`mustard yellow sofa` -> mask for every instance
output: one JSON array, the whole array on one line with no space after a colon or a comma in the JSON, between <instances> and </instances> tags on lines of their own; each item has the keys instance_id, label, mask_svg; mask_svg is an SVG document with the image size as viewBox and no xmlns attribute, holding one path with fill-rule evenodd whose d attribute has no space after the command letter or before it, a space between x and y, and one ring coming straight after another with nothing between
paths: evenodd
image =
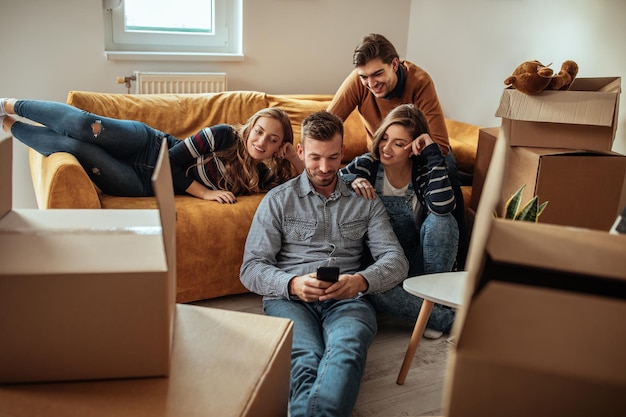
<instances>
[{"instance_id":1,"label":"mustard yellow sofa","mask_svg":"<svg viewBox=\"0 0 626 417\"><path fill-rule=\"evenodd\" d=\"M165 94L145 95L113 94L77 91L70 91L66 103L93 113L114 118L140 120L155 128L183 139L204 127L220 123L237 125L245 122L253 113L265 107L281 107L290 115L295 139L299 142L301 121L309 114L327 107L333 95L275 95L252 91L234 91L211 94ZM177 302L187 302L247 292L238 279L245 241L254 213L264 194L239 197L237 204L225 205L188 196L175 196L177 215ZM29 156L31 175L39 208L133 209L157 207L153 197L128 198L105 195L95 187L76 159L68 153L58 153L45 157L30 149ZM479 127L447 119L451 142L459 169L469 174L473 171ZM365 130L356 110L345 122L345 135L346 153L344 163L367 151L368 147ZM463 189L466 208L471 194L471 186L466 185Z\"/></svg>"}]
</instances>

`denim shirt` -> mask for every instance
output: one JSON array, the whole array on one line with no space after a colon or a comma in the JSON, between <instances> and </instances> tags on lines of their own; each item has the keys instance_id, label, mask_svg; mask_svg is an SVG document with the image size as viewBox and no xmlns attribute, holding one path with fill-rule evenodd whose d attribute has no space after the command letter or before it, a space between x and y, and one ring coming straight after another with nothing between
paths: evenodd
<instances>
[{"instance_id":1,"label":"denim shirt","mask_svg":"<svg viewBox=\"0 0 626 417\"><path fill-rule=\"evenodd\" d=\"M385 291L399 284L407 275L408 263L391 225L385 208L379 198L369 200L352 193L341 180L337 181L336 190L328 199L316 192L310 183L305 171L299 176L269 191L263 199L256 212L247 239L240 274L241 281L246 288L269 299L274 298L289 298L288 286L292 277L314 273L319 266L334 265L340 268L341 273L360 273L369 283L368 293ZM361 262L366 244L376 262L361 271Z\"/></svg>"}]
</instances>

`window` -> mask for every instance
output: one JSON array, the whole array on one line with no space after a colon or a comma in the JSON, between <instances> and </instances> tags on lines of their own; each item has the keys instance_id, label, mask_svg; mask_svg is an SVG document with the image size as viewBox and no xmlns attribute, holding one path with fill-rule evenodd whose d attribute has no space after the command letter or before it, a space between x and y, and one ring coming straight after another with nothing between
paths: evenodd
<instances>
[{"instance_id":1,"label":"window","mask_svg":"<svg viewBox=\"0 0 626 417\"><path fill-rule=\"evenodd\" d=\"M105 53L108 59L197 60L242 60L242 0L103 0L105 27Z\"/></svg>"}]
</instances>

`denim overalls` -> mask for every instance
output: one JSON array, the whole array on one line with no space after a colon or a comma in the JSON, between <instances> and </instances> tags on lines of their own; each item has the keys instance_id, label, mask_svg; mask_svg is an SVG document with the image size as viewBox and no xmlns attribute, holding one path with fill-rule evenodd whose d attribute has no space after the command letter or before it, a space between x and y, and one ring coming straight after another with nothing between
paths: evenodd
<instances>
[{"instance_id":1,"label":"denim overalls","mask_svg":"<svg viewBox=\"0 0 626 417\"><path fill-rule=\"evenodd\" d=\"M412 202L415 195L412 181L409 182L405 197L395 196L383 196L384 178L384 168L381 163L378 168L376 180L374 185L377 194L385 206L386 210L389 215L393 229L400 243L409 262L409 269L408 276L422 275L424 272L420 243L419 226L423 222L415 218Z\"/></svg>"},{"instance_id":2,"label":"denim overalls","mask_svg":"<svg viewBox=\"0 0 626 417\"><path fill-rule=\"evenodd\" d=\"M445 216L429 215L423 223L420 218L418 228L411 202L415 192L411 181L409 182L405 197L393 196L383 196L384 176L384 166L379 164L376 179L374 186L379 197L385 206L388 213L394 230L409 262L409 277L425 274L423 250L432 251L434 260L427 269L438 268L446 268L435 272L450 271L456 255L456 249L458 242L458 226L452 214ZM423 300L405 291L401 284L383 293L368 294L367 297L377 310L409 322L414 323L421 308ZM455 315L454 311L446 307L436 304L433 309L427 324L428 328L445 332L449 332L452 326ZM441 247L436 245L432 247L428 243L424 249L419 241L425 237L425 228L430 228L437 239L445 244ZM448 258L447 264L451 267L441 265L433 266L442 262L444 258ZM456 233L456 239L448 241L447 236Z\"/></svg>"}]
</instances>

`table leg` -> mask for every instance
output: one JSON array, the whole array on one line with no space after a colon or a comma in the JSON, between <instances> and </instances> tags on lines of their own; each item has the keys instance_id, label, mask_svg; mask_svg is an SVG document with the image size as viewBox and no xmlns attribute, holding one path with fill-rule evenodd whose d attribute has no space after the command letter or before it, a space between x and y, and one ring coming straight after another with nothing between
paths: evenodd
<instances>
[{"instance_id":1,"label":"table leg","mask_svg":"<svg viewBox=\"0 0 626 417\"><path fill-rule=\"evenodd\" d=\"M435 304L431 301L424 299L416 322L414 328L398 377L396 381L398 385L403 385L404 383L410 367L421 338L423 334L434 305Z\"/></svg>"}]
</instances>

